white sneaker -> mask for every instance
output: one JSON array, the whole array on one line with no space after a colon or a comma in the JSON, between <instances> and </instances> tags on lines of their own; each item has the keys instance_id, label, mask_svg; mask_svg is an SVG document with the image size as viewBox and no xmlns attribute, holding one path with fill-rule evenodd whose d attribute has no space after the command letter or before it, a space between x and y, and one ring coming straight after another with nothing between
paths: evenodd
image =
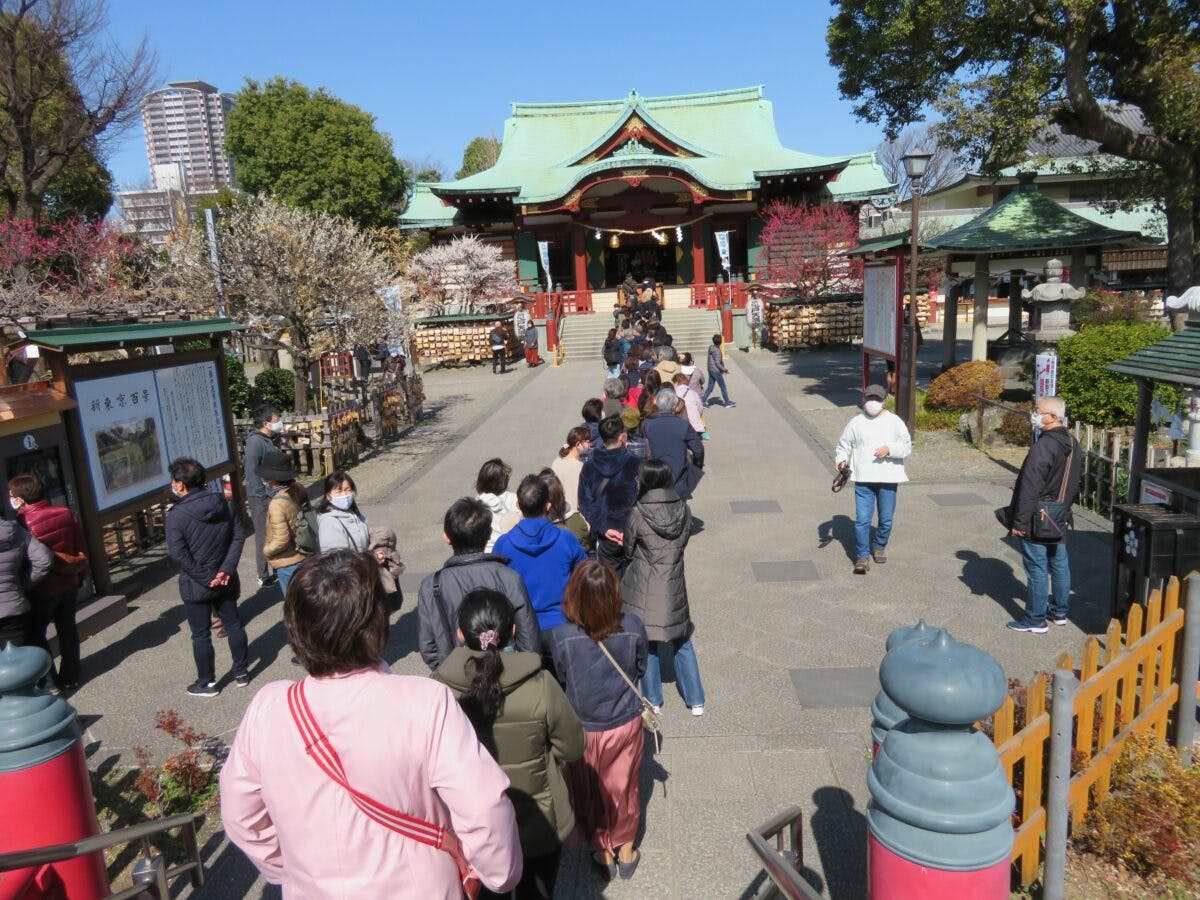
<instances>
[{"instance_id":1,"label":"white sneaker","mask_svg":"<svg viewBox=\"0 0 1200 900\"><path fill-rule=\"evenodd\" d=\"M661 706L650 705L655 715L661 715L662 710Z\"/></svg>"},{"instance_id":2,"label":"white sneaker","mask_svg":"<svg viewBox=\"0 0 1200 900\"><path fill-rule=\"evenodd\" d=\"M691 707L691 714L696 717L703 716L705 711L703 705L699 705Z\"/></svg>"}]
</instances>

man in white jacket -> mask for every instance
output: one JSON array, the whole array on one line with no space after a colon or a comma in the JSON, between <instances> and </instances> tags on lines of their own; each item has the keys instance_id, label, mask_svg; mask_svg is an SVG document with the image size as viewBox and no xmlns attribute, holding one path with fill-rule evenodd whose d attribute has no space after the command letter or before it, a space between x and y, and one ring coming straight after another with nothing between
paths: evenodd
<instances>
[{"instance_id":1,"label":"man in white jacket","mask_svg":"<svg viewBox=\"0 0 1200 900\"><path fill-rule=\"evenodd\" d=\"M903 461L912 451L911 439L903 420L882 407L887 396L887 390L879 385L871 385L864 392L861 412L847 424L836 446L835 463L839 471L849 466L851 478L855 481L856 533L855 574L866 574L871 558L879 565L886 562L885 552L892 526L898 484L908 481ZM871 537L871 522L877 508L878 520L873 541Z\"/></svg>"}]
</instances>

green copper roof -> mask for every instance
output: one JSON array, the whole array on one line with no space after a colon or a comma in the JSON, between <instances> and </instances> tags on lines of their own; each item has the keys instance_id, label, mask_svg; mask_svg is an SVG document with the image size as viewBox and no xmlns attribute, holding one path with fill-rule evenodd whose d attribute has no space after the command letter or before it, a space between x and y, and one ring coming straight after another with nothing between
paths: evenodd
<instances>
[{"instance_id":1,"label":"green copper roof","mask_svg":"<svg viewBox=\"0 0 1200 900\"><path fill-rule=\"evenodd\" d=\"M875 253L910 246L910 238L911 228L892 233L880 235L863 240L855 247L845 252L845 256L868 256ZM921 250L929 249L928 242L921 242Z\"/></svg>"},{"instance_id":2,"label":"green copper roof","mask_svg":"<svg viewBox=\"0 0 1200 900\"><path fill-rule=\"evenodd\" d=\"M243 331L246 327L228 319L215 319L177 321L101 326L40 329L27 332L26 339L43 346L61 349L112 346L128 343L163 343L167 341Z\"/></svg>"},{"instance_id":3,"label":"green copper roof","mask_svg":"<svg viewBox=\"0 0 1200 900\"><path fill-rule=\"evenodd\" d=\"M892 186L871 153L847 156L818 156L784 148L776 131L771 103L764 99L761 86L717 92L646 98L632 92L626 99L577 103L513 104L511 117L506 121L500 158L492 168L457 181L418 185L410 206L401 217L403 224L452 224L455 219L454 209L438 201L436 193L457 204L470 198L500 198L519 205L561 199L587 177L610 170L665 165L715 191L757 190L761 176L814 172L837 173L828 190L834 199L853 199L892 192ZM670 156L651 142L631 140L601 158L593 159L633 116L682 151Z\"/></svg>"},{"instance_id":4,"label":"green copper roof","mask_svg":"<svg viewBox=\"0 0 1200 900\"><path fill-rule=\"evenodd\" d=\"M1002 200L977 217L931 240L928 245L940 250L982 252L998 252L1079 246L1091 246L1122 243L1137 240L1140 236L1139 232L1113 229L1076 214L1042 194L1032 182L1026 181L1019 185Z\"/></svg>"},{"instance_id":5,"label":"green copper roof","mask_svg":"<svg viewBox=\"0 0 1200 900\"><path fill-rule=\"evenodd\" d=\"M1195 388L1200 388L1200 322L1188 321L1183 330L1111 364L1107 367L1109 371L1130 376Z\"/></svg>"}]
</instances>

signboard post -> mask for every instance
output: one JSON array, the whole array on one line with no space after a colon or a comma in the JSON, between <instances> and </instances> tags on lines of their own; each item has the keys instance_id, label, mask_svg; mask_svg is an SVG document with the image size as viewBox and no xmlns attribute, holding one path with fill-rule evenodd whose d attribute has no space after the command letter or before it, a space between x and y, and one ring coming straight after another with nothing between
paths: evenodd
<instances>
[{"instance_id":1,"label":"signboard post","mask_svg":"<svg viewBox=\"0 0 1200 900\"><path fill-rule=\"evenodd\" d=\"M902 267L897 260L893 259L878 263L867 262L864 269L863 350L863 388L868 385L870 378L870 364L872 356L882 358L890 364L890 371L898 371L901 336Z\"/></svg>"}]
</instances>

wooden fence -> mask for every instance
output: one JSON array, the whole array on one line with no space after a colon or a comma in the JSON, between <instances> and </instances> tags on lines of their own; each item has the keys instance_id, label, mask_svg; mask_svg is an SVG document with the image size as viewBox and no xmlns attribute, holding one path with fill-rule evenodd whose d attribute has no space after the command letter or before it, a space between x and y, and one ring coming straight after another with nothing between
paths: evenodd
<instances>
[{"instance_id":1,"label":"wooden fence","mask_svg":"<svg viewBox=\"0 0 1200 900\"><path fill-rule=\"evenodd\" d=\"M1181 673L1178 649L1185 620L1180 580L1172 576L1163 592L1154 591L1145 607L1135 604L1129 611L1124 627L1113 619L1102 641L1093 636L1085 643L1078 672L1080 683L1074 702L1074 750L1068 803L1071 823L1078 827L1091 809L1109 794L1112 767L1129 735L1153 731L1161 740L1167 737L1168 718L1180 699L1181 680L1187 682L1185 689L1194 692L1196 673ZM1037 876L1043 852L1041 840L1046 829L1047 763L1051 729L1047 673L1041 673L1025 688L1018 704L1011 694L993 717L993 740L1017 797L1016 830L1013 858L1021 886L1029 886ZM1071 655L1063 654L1056 668L1076 671ZM1019 706L1024 707L1024 727L1013 733Z\"/></svg>"},{"instance_id":2,"label":"wooden fence","mask_svg":"<svg viewBox=\"0 0 1200 900\"><path fill-rule=\"evenodd\" d=\"M1076 421L1071 428L1082 450L1080 491L1077 502L1082 506L1110 518L1115 505L1130 502L1138 503L1138 498L1127 498L1132 442L1132 437L1121 432L1113 431ZM1146 469L1166 466L1171 454L1170 447L1147 447Z\"/></svg>"}]
</instances>

